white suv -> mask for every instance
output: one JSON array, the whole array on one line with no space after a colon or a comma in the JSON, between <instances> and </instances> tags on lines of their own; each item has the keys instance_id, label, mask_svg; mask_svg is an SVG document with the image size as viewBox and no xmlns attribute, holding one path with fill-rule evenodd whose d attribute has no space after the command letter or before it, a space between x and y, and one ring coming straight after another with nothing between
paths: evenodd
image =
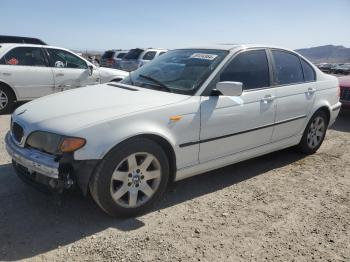
<instances>
[{"instance_id":1,"label":"white suv","mask_svg":"<svg viewBox=\"0 0 350 262\"><path fill-rule=\"evenodd\" d=\"M109 82L114 80L117 81L123 79L128 73L124 71L97 67L83 58L66 49L42 45L22 44L0 44L0 114L10 112L13 107L15 101L26 101L57 92L73 88Z\"/></svg>"},{"instance_id":2,"label":"white suv","mask_svg":"<svg viewBox=\"0 0 350 262\"><path fill-rule=\"evenodd\" d=\"M134 48L136 49L131 49L123 58L120 63L121 67L119 67L123 70L128 71L128 72L133 71L151 61L161 55L167 52L169 50L165 49L157 48L158 49L152 48L145 49Z\"/></svg>"},{"instance_id":3,"label":"white suv","mask_svg":"<svg viewBox=\"0 0 350 262\"><path fill-rule=\"evenodd\" d=\"M59 191L75 185L85 193L89 192L100 207L110 215L137 215L149 209L155 201L159 200L168 183L281 149L297 145L302 152L312 155L321 145L328 127L333 124L340 110L338 78L323 73L303 57L292 51L279 48L254 45L225 46L173 50L133 72L120 82L73 90L50 96L28 103L17 109L12 116L12 127L6 138L6 146L18 175L26 181L34 182Z\"/></svg>"}]
</instances>

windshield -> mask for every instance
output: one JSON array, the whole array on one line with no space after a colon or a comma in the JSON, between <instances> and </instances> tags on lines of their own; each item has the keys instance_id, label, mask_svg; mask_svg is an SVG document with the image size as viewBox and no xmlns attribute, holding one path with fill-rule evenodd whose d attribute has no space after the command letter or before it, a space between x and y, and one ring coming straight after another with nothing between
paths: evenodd
<instances>
[{"instance_id":1,"label":"windshield","mask_svg":"<svg viewBox=\"0 0 350 262\"><path fill-rule=\"evenodd\" d=\"M201 84L208 78L211 73L228 53L228 51L220 50L196 49L181 49L179 50L173 50L166 53L133 72L120 83L122 83L142 87L165 91L170 91L175 93L190 94L194 94Z\"/></svg>"}]
</instances>

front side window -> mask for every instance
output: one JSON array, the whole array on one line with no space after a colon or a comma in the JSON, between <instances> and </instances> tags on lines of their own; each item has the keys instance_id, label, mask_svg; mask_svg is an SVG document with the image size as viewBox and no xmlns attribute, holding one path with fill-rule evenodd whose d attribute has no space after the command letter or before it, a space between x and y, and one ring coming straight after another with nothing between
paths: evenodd
<instances>
[{"instance_id":1,"label":"front side window","mask_svg":"<svg viewBox=\"0 0 350 262\"><path fill-rule=\"evenodd\" d=\"M305 60L301 59L301 63L303 71L304 77L304 81L308 82L311 81L315 81L316 79L315 73L313 69Z\"/></svg>"},{"instance_id":2,"label":"front side window","mask_svg":"<svg viewBox=\"0 0 350 262\"><path fill-rule=\"evenodd\" d=\"M42 51L41 48L29 47L18 47L9 51L0 61L1 64L17 66L31 66L46 67L47 65Z\"/></svg>"},{"instance_id":3,"label":"front side window","mask_svg":"<svg viewBox=\"0 0 350 262\"><path fill-rule=\"evenodd\" d=\"M269 69L268 62L265 50L251 50L253 51L248 51L238 54L228 65L220 75L220 81L226 81L243 82L243 89L246 90L259 88L271 86L270 85Z\"/></svg>"},{"instance_id":4,"label":"front side window","mask_svg":"<svg viewBox=\"0 0 350 262\"><path fill-rule=\"evenodd\" d=\"M88 67L86 62L78 57L66 51L57 49L47 49L47 50L49 54L50 67L63 68L83 69L87 69Z\"/></svg>"},{"instance_id":5,"label":"front side window","mask_svg":"<svg viewBox=\"0 0 350 262\"><path fill-rule=\"evenodd\" d=\"M155 57L156 53L156 51L150 51L146 52L142 59L145 60L151 60Z\"/></svg>"},{"instance_id":6,"label":"front side window","mask_svg":"<svg viewBox=\"0 0 350 262\"><path fill-rule=\"evenodd\" d=\"M276 50L272 50L272 53L274 61L274 67L276 82L277 85L281 85L294 84L303 82L303 74L300 61L298 56L288 52Z\"/></svg>"},{"instance_id":7,"label":"front side window","mask_svg":"<svg viewBox=\"0 0 350 262\"><path fill-rule=\"evenodd\" d=\"M184 94L194 94L199 87L209 76L228 53L228 51L211 49L181 49L170 51L154 60L152 63L148 63L135 71L121 81L123 83L158 90L167 91Z\"/></svg>"}]
</instances>

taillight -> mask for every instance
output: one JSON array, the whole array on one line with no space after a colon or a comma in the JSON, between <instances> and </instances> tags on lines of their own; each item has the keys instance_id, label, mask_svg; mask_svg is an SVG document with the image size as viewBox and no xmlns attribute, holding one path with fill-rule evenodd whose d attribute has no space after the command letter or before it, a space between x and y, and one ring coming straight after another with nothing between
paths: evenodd
<instances>
[{"instance_id":1,"label":"taillight","mask_svg":"<svg viewBox=\"0 0 350 262\"><path fill-rule=\"evenodd\" d=\"M338 92L337 93L339 99L341 96L341 90L339 84L338 86Z\"/></svg>"},{"instance_id":2,"label":"taillight","mask_svg":"<svg viewBox=\"0 0 350 262\"><path fill-rule=\"evenodd\" d=\"M107 64L111 65L112 63L113 65L113 59L108 59L107 62Z\"/></svg>"}]
</instances>

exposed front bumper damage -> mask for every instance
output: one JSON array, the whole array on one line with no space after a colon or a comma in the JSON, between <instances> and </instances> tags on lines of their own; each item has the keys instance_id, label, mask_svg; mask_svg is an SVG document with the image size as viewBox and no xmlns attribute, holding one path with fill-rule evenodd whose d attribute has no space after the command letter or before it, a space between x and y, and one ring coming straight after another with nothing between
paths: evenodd
<instances>
[{"instance_id":1,"label":"exposed front bumper damage","mask_svg":"<svg viewBox=\"0 0 350 262\"><path fill-rule=\"evenodd\" d=\"M20 147L14 142L10 132L8 132L5 139L6 149L13 161L14 168L17 174L21 179L30 184L41 189L60 193L65 190L73 188L76 186L85 194L87 193L89 181L98 160L75 161L72 154L67 154L59 157L47 154L31 148L24 147Z\"/></svg>"}]
</instances>

